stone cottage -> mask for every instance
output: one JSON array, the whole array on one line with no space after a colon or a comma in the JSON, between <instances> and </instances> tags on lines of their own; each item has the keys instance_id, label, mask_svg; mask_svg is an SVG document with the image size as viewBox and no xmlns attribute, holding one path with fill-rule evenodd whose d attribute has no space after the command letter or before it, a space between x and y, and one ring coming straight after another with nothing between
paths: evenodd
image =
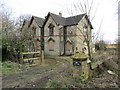
<instances>
[{"instance_id":1,"label":"stone cottage","mask_svg":"<svg viewBox=\"0 0 120 90\"><path fill-rule=\"evenodd\" d=\"M59 13L59 15L54 14L49 12L45 19L40 18L33 16L30 21L29 26L30 27L32 27L36 32L36 40L43 44L40 44L38 45L40 48L44 50L46 55L69 55L73 54L77 51L79 52L83 52L88 53L87 47L86 44L84 37L84 33L89 33L89 40L91 47L92 45L92 31L91 31L93 28L86 14L82 14L70 17L64 18L66 17L62 17L62 13ZM92 51L92 48L91 49Z\"/></svg>"}]
</instances>

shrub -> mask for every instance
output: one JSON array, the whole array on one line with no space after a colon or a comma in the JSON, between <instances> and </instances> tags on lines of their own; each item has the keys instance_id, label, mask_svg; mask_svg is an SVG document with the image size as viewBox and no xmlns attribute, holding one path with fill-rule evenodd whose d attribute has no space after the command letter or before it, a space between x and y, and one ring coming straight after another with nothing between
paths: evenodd
<instances>
[{"instance_id":1,"label":"shrub","mask_svg":"<svg viewBox=\"0 0 120 90\"><path fill-rule=\"evenodd\" d=\"M10 40L4 39L2 41L2 61L11 60L11 61L15 61L19 59L20 53L21 52L26 51L25 47L22 43L18 42L14 42Z\"/></svg>"}]
</instances>

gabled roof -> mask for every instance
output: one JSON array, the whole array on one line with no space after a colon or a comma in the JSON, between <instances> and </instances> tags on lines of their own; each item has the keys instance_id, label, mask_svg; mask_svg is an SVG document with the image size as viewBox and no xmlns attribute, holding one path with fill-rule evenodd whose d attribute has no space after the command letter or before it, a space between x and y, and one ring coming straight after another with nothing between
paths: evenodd
<instances>
[{"instance_id":1,"label":"gabled roof","mask_svg":"<svg viewBox=\"0 0 120 90\"><path fill-rule=\"evenodd\" d=\"M49 12L48 15L49 16L50 15L54 20L57 24L62 25L64 26L65 24L65 18L55 14Z\"/></svg>"},{"instance_id":2,"label":"gabled roof","mask_svg":"<svg viewBox=\"0 0 120 90\"><path fill-rule=\"evenodd\" d=\"M39 17L33 16L35 20L38 25L38 26L42 27L44 20L44 19Z\"/></svg>"},{"instance_id":3,"label":"gabled roof","mask_svg":"<svg viewBox=\"0 0 120 90\"><path fill-rule=\"evenodd\" d=\"M31 17L33 18L31 18L29 26L30 26L31 22L32 24L33 19L34 19L38 26L41 27L43 26L44 19L39 17L33 16Z\"/></svg>"},{"instance_id":4,"label":"gabled roof","mask_svg":"<svg viewBox=\"0 0 120 90\"><path fill-rule=\"evenodd\" d=\"M87 19L89 24L90 24L92 30L93 28L90 21L89 20L86 14L82 14L74 16L73 16L66 18L60 16L52 13L50 11L45 19L39 17L33 16L32 17L30 21L29 26L30 26L33 20L33 18L39 27L43 27L47 21L49 16L51 16L57 25L68 26L77 25L83 17L84 15L86 19Z\"/></svg>"},{"instance_id":5,"label":"gabled roof","mask_svg":"<svg viewBox=\"0 0 120 90\"><path fill-rule=\"evenodd\" d=\"M82 19L85 14L80 14L82 15L78 15L66 18L65 23L66 26L74 25L78 24L81 19Z\"/></svg>"},{"instance_id":6,"label":"gabled roof","mask_svg":"<svg viewBox=\"0 0 120 90\"><path fill-rule=\"evenodd\" d=\"M88 16L86 14L82 14L74 16L73 16L66 18L60 16L52 13L50 12L49 12L44 22L44 26L45 24L46 23L49 16L51 16L56 23L57 25L68 26L77 25L79 22L83 17L84 16L86 15L86 17ZM88 20L88 21L92 29L93 29L93 28L90 22L88 18L85 18Z\"/></svg>"}]
</instances>

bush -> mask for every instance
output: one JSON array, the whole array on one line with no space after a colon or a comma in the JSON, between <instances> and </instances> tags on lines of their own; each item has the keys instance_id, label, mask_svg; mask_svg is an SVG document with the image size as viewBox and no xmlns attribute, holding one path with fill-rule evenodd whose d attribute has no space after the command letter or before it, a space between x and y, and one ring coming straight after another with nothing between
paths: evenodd
<instances>
[{"instance_id":1,"label":"bush","mask_svg":"<svg viewBox=\"0 0 120 90\"><path fill-rule=\"evenodd\" d=\"M22 43L18 42L14 42L10 40L4 39L2 41L2 61L10 60L13 61L17 61L19 59L20 53L21 52L22 52L26 51L25 47Z\"/></svg>"}]
</instances>

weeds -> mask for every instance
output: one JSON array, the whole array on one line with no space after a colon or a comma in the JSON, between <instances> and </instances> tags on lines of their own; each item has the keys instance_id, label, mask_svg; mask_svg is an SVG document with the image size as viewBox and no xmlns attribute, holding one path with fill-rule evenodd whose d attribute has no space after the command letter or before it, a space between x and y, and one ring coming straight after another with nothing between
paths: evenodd
<instances>
[{"instance_id":1,"label":"weeds","mask_svg":"<svg viewBox=\"0 0 120 90\"><path fill-rule=\"evenodd\" d=\"M12 74L19 73L21 71L20 66L20 65L13 62L7 61L3 62L2 63L2 73L5 74Z\"/></svg>"},{"instance_id":2,"label":"weeds","mask_svg":"<svg viewBox=\"0 0 120 90\"><path fill-rule=\"evenodd\" d=\"M47 87L45 88L67 88L64 90L67 90L68 87L63 83L59 81L53 80L49 80L47 84Z\"/></svg>"}]
</instances>

